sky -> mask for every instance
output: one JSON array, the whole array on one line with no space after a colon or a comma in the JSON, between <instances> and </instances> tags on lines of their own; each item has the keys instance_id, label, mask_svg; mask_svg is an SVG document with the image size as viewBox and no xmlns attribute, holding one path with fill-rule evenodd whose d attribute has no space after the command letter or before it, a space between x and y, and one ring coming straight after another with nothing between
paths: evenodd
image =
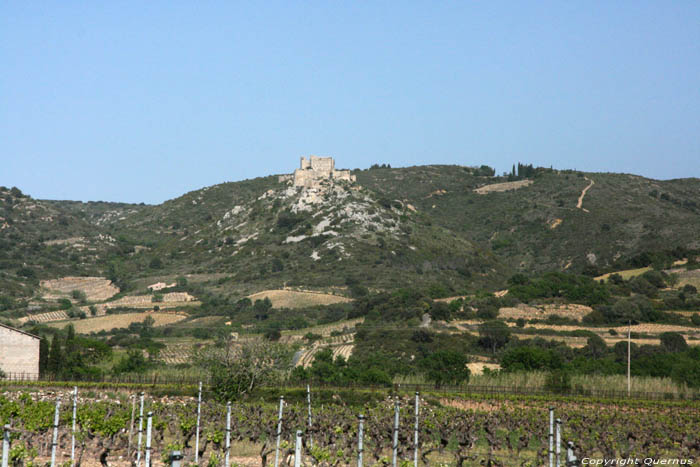
<instances>
[{"instance_id":1,"label":"sky","mask_svg":"<svg viewBox=\"0 0 700 467\"><path fill-rule=\"evenodd\" d=\"M0 186L15 186L36 198L159 203L207 185L294 171L302 155L334 156L338 168L366 168L375 163L396 167L428 164L491 165L501 174L517 162L589 171L634 173L657 179L700 177L700 1L424 1L334 2L136 1L8 1L0 2Z\"/></svg>"}]
</instances>

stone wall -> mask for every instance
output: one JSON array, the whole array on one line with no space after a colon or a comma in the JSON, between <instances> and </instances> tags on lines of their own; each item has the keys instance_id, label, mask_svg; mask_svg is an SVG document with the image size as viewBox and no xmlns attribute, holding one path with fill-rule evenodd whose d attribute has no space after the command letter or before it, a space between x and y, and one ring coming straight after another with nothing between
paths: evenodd
<instances>
[{"instance_id":1,"label":"stone wall","mask_svg":"<svg viewBox=\"0 0 700 467\"><path fill-rule=\"evenodd\" d=\"M349 170L335 170L335 165L333 157L320 157L311 155L308 160L302 156L300 160L300 168L296 170L293 175L293 183L295 187L315 188L319 187L322 181L342 180L353 182L357 179L352 175ZM285 181L282 176L278 178L280 182Z\"/></svg>"},{"instance_id":2,"label":"stone wall","mask_svg":"<svg viewBox=\"0 0 700 467\"><path fill-rule=\"evenodd\" d=\"M326 157L310 156L310 162L311 170L321 173L326 174L330 176L334 169L334 161L332 157Z\"/></svg>"},{"instance_id":3,"label":"stone wall","mask_svg":"<svg viewBox=\"0 0 700 467\"><path fill-rule=\"evenodd\" d=\"M39 371L39 346L40 342L39 338L0 324L0 368L9 376L15 376L19 377L20 374L25 374L27 378L37 378Z\"/></svg>"},{"instance_id":4,"label":"stone wall","mask_svg":"<svg viewBox=\"0 0 700 467\"><path fill-rule=\"evenodd\" d=\"M351 174L350 170L334 170L333 173L333 179L338 180L343 180L351 182L355 182L356 180L356 176Z\"/></svg>"}]
</instances>

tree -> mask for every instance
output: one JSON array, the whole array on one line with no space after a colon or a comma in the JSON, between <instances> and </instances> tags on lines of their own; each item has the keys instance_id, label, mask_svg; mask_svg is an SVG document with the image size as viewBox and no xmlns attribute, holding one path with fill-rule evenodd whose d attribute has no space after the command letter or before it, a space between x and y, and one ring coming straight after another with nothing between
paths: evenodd
<instances>
[{"instance_id":1,"label":"tree","mask_svg":"<svg viewBox=\"0 0 700 467\"><path fill-rule=\"evenodd\" d=\"M113 369L114 373L118 374L125 373L141 373L145 372L149 365L148 361L144 356L142 351L138 349L129 349L126 356L125 356L117 363Z\"/></svg>"},{"instance_id":2,"label":"tree","mask_svg":"<svg viewBox=\"0 0 700 467\"><path fill-rule=\"evenodd\" d=\"M660 335L661 346L668 352L673 353L682 352L688 349L688 345L683 336L676 332L665 332Z\"/></svg>"},{"instance_id":3,"label":"tree","mask_svg":"<svg viewBox=\"0 0 700 467\"><path fill-rule=\"evenodd\" d=\"M285 376L289 368L291 360L291 353L286 346L261 339L239 342L229 338L223 345L206 347L195 352L193 358L196 364L206 370L210 375L215 395L222 401L233 400L249 394L259 385L273 385Z\"/></svg>"},{"instance_id":4,"label":"tree","mask_svg":"<svg viewBox=\"0 0 700 467\"><path fill-rule=\"evenodd\" d=\"M87 298L85 292L84 292L80 290L75 290L71 291L71 297L76 300L82 304L86 302Z\"/></svg>"},{"instance_id":5,"label":"tree","mask_svg":"<svg viewBox=\"0 0 700 467\"><path fill-rule=\"evenodd\" d=\"M271 300L267 296L262 300L256 300L253 306L255 313L255 318L258 320L264 320L268 318L268 313L272 306Z\"/></svg>"},{"instance_id":6,"label":"tree","mask_svg":"<svg viewBox=\"0 0 700 467\"><path fill-rule=\"evenodd\" d=\"M270 327L265 331L264 336L267 339L271 341L277 341L281 338L281 334L280 330L276 327Z\"/></svg>"},{"instance_id":7,"label":"tree","mask_svg":"<svg viewBox=\"0 0 700 467\"><path fill-rule=\"evenodd\" d=\"M434 383L436 388L438 388L445 384L457 385L469 381L470 371L467 365L469 360L464 354L452 351L438 351L425 358L422 363L426 379Z\"/></svg>"},{"instance_id":8,"label":"tree","mask_svg":"<svg viewBox=\"0 0 700 467\"><path fill-rule=\"evenodd\" d=\"M48 367L49 355L49 344L47 339L42 337L40 340L39 363L39 373L43 376L46 372Z\"/></svg>"},{"instance_id":9,"label":"tree","mask_svg":"<svg viewBox=\"0 0 700 467\"><path fill-rule=\"evenodd\" d=\"M603 338L598 335L593 335L588 337L586 347L585 345L584 351L593 358L597 359L602 357L606 355L608 349L606 344Z\"/></svg>"},{"instance_id":10,"label":"tree","mask_svg":"<svg viewBox=\"0 0 700 467\"><path fill-rule=\"evenodd\" d=\"M561 354L551 349L544 349L540 347L532 346L521 346L507 349L502 355L500 363L504 371L529 371L545 369L554 369L559 368L563 365Z\"/></svg>"},{"instance_id":11,"label":"tree","mask_svg":"<svg viewBox=\"0 0 700 467\"><path fill-rule=\"evenodd\" d=\"M61 348L60 338L57 333L53 338L50 348L49 353L47 368L48 371L53 374L57 374L62 366L63 360L63 356Z\"/></svg>"},{"instance_id":12,"label":"tree","mask_svg":"<svg viewBox=\"0 0 700 467\"><path fill-rule=\"evenodd\" d=\"M510 330L506 324L501 321L496 320L492 321L488 321L481 324L478 328L480 338L479 342L483 347L491 349L492 353L496 353L496 350L504 346L510 339Z\"/></svg>"},{"instance_id":13,"label":"tree","mask_svg":"<svg viewBox=\"0 0 700 467\"><path fill-rule=\"evenodd\" d=\"M152 335L154 324L155 326L155 320L152 316L147 316L141 324L141 328L139 332L140 337L144 338Z\"/></svg>"}]
</instances>

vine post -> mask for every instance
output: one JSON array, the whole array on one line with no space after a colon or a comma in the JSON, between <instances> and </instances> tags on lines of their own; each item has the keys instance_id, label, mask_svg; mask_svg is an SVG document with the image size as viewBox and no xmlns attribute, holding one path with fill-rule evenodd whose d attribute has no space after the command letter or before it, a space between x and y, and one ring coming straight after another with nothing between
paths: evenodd
<instances>
[{"instance_id":1,"label":"vine post","mask_svg":"<svg viewBox=\"0 0 700 467\"><path fill-rule=\"evenodd\" d=\"M556 467L561 467L560 459L561 447L561 419L557 417L556 422Z\"/></svg>"},{"instance_id":2,"label":"vine post","mask_svg":"<svg viewBox=\"0 0 700 467\"><path fill-rule=\"evenodd\" d=\"M357 467L363 467L363 437L364 419L364 415L360 414L358 417L359 421L358 438L358 460Z\"/></svg>"},{"instance_id":3,"label":"vine post","mask_svg":"<svg viewBox=\"0 0 700 467\"><path fill-rule=\"evenodd\" d=\"M55 467L56 449L57 449L58 439L59 412L60 408L60 395L56 400L56 404L55 408L53 428L53 434L51 448L51 464L50 462L51 467Z\"/></svg>"},{"instance_id":4,"label":"vine post","mask_svg":"<svg viewBox=\"0 0 700 467\"><path fill-rule=\"evenodd\" d=\"M227 410L226 417L226 429L225 450L226 448L225 455L225 467L229 467L230 463L230 452L231 430L231 402L229 401L226 406Z\"/></svg>"},{"instance_id":5,"label":"vine post","mask_svg":"<svg viewBox=\"0 0 700 467\"><path fill-rule=\"evenodd\" d=\"M309 443L310 447L313 447L313 440L311 432L312 420L311 407L310 386L311 385L307 384L307 395L308 417L308 423Z\"/></svg>"},{"instance_id":6,"label":"vine post","mask_svg":"<svg viewBox=\"0 0 700 467\"><path fill-rule=\"evenodd\" d=\"M136 466L139 467L141 466L141 451L143 428L143 421L144 399L145 393L140 391L140 400L139 419L139 423L137 445L137 451Z\"/></svg>"},{"instance_id":7,"label":"vine post","mask_svg":"<svg viewBox=\"0 0 700 467\"><path fill-rule=\"evenodd\" d=\"M548 450L549 456L549 467L554 467L554 407L549 406L549 411L549 452Z\"/></svg>"},{"instance_id":8,"label":"vine post","mask_svg":"<svg viewBox=\"0 0 700 467\"><path fill-rule=\"evenodd\" d=\"M72 425L71 448L71 465L74 465L75 457L75 437L76 427L77 405L77 394L78 390L77 386L74 386L73 394L72 419Z\"/></svg>"},{"instance_id":9,"label":"vine post","mask_svg":"<svg viewBox=\"0 0 700 467\"><path fill-rule=\"evenodd\" d=\"M297 429L296 433L295 450L294 467L301 467L302 447L302 431Z\"/></svg>"},{"instance_id":10,"label":"vine post","mask_svg":"<svg viewBox=\"0 0 700 467\"><path fill-rule=\"evenodd\" d=\"M567 467L573 467L578 466L578 460L575 455L574 452L574 443L571 441L568 442L567 455Z\"/></svg>"},{"instance_id":11,"label":"vine post","mask_svg":"<svg viewBox=\"0 0 700 467\"><path fill-rule=\"evenodd\" d=\"M279 408L278 421L276 441L275 458L274 467L279 467L279 454L281 437L282 425L283 410L284 402L284 396L280 396L280 403Z\"/></svg>"},{"instance_id":12,"label":"vine post","mask_svg":"<svg viewBox=\"0 0 700 467\"><path fill-rule=\"evenodd\" d=\"M129 431L127 449L127 457L131 459L132 453L131 449L132 447L132 439L134 426L135 416L136 399L133 395L130 396L132 403L131 417Z\"/></svg>"},{"instance_id":13,"label":"vine post","mask_svg":"<svg viewBox=\"0 0 700 467\"><path fill-rule=\"evenodd\" d=\"M151 440L152 424L152 420L153 412L149 411L147 415L147 427L146 438L145 461L145 467L151 467Z\"/></svg>"},{"instance_id":14,"label":"vine post","mask_svg":"<svg viewBox=\"0 0 700 467\"><path fill-rule=\"evenodd\" d=\"M394 421L393 433L392 454L392 467L397 467L398 443L399 419L399 400L397 395L395 400Z\"/></svg>"},{"instance_id":15,"label":"vine post","mask_svg":"<svg viewBox=\"0 0 700 467\"><path fill-rule=\"evenodd\" d=\"M202 381L199 382L198 397L197 411L196 428L195 453L195 463L198 464L199 462L199 448L200 426L201 411L202 389Z\"/></svg>"},{"instance_id":16,"label":"vine post","mask_svg":"<svg viewBox=\"0 0 700 467\"><path fill-rule=\"evenodd\" d=\"M414 467L418 467L419 435L419 406L420 402L419 401L420 394L417 390L415 393L415 415L414 438Z\"/></svg>"},{"instance_id":17,"label":"vine post","mask_svg":"<svg viewBox=\"0 0 700 467\"><path fill-rule=\"evenodd\" d=\"M3 442L2 455L2 467L8 467L9 456L10 450L10 428L11 428L9 424L5 425L4 426Z\"/></svg>"}]
</instances>

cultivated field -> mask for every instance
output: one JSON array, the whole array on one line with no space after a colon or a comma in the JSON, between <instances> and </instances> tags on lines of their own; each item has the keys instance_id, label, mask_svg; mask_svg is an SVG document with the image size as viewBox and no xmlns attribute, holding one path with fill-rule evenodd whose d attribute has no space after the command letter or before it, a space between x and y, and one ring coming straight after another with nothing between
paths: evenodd
<instances>
[{"instance_id":1,"label":"cultivated field","mask_svg":"<svg viewBox=\"0 0 700 467\"><path fill-rule=\"evenodd\" d=\"M69 318L66 312L62 310L58 310L60 311L55 311L31 315L19 318L18 321L21 323L25 323L31 320L40 323L44 323L54 321L67 320Z\"/></svg>"},{"instance_id":2,"label":"cultivated field","mask_svg":"<svg viewBox=\"0 0 700 467\"><path fill-rule=\"evenodd\" d=\"M499 309L499 318L502 319L544 319L550 315L555 315L579 321L587 314L591 312L592 308L584 305L572 304L554 305L556 304L536 305L532 305L520 304L516 307L504 307Z\"/></svg>"},{"instance_id":3,"label":"cultivated field","mask_svg":"<svg viewBox=\"0 0 700 467\"><path fill-rule=\"evenodd\" d=\"M154 326L161 326L171 324L185 319L187 315L180 313L146 312L137 313L115 314L92 318L69 321L74 325L76 333L87 334L102 331L108 331L114 328L127 328L131 323L141 322L147 317L152 317L155 321ZM68 321L49 323L51 327L62 328L68 324Z\"/></svg>"},{"instance_id":4,"label":"cultivated field","mask_svg":"<svg viewBox=\"0 0 700 467\"><path fill-rule=\"evenodd\" d=\"M47 290L43 297L46 299L56 299L69 297L72 291L77 290L84 293L88 301L94 302L107 300L119 292L119 289L115 286L108 279L101 277L63 277L63 278L41 281L40 286Z\"/></svg>"},{"instance_id":5,"label":"cultivated field","mask_svg":"<svg viewBox=\"0 0 700 467\"><path fill-rule=\"evenodd\" d=\"M316 334L327 337L334 331L341 331L354 328L355 326L364 322L364 317L350 320L341 321L327 324L309 327L298 330L288 330L282 331L282 336L288 336L295 335L302 336L308 333Z\"/></svg>"},{"instance_id":6,"label":"cultivated field","mask_svg":"<svg viewBox=\"0 0 700 467\"><path fill-rule=\"evenodd\" d=\"M699 289L700 289L700 269L693 270L688 270L680 269L669 271L678 275L678 282L677 287L682 287L687 284L692 285Z\"/></svg>"},{"instance_id":7,"label":"cultivated field","mask_svg":"<svg viewBox=\"0 0 700 467\"><path fill-rule=\"evenodd\" d=\"M352 301L351 299L346 297L318 292L304 291L304 292L288 290L267 290L248 296L252 301L259 300L266 298L270 299L274 308L299 308L320 305L328 305L338 303L346 303Z\"/></svg>"},{"instance_id":8,"label":"cultivated field","mask_svg":"<svg viewBox=\"0 0 700 467\"><path fill-rule=\"evenodd\" d=\"M412 392L399 393L390 398L388 391L350 391L335 387L330 394L311 386L310 407L306 404L304 388L272 393L286 396L279 424L276 403L256 398L231 404L231 454L237 465L271 465L276 449L276 435L280 433L281 465L293 465L295 432L301 428L305 443L300 447L301 465L357 465L358 414L364 414L364 465L388 465L395 445L398 465L413 465L414 448L418 446L420 466L477 466L546 465L548 453L548 412L551 407L556 417L561 419L563 445L571 440L576 458L696 459L700 452L697 440L700 420L696 402L681 402L581 399L556 397L538 398L504 395L499 397L423 391L417 402ZM156 397L146 393L143 407L153 414L151 445L154 465L170 465L165 461L175 445L182 450L188 466L199 456L200 465L220 465L225 451L226 406L212 399L211 388L206 388L200 408L195 397L174 396ZM102 393L80 388L78 397L76 454L87 464L101 457L108 465L127 466L137 456L138 394L113 391ZM37 450L26 459L44 462L50 457L54 402L59 395L65 402L72 400L68 389L46 391L4 391L0 396L0 423L10 423L16 434L11 440L13 450L33 445ZM62 466L70 457L71 403L60 405L57 459ZM195 454L192 439L200 435L199 453ZM609 379L598 379L597 386L608 384ZM418 432L418 445L413 442L415 428ZM419 419L414 418L416 403L419 408ZM529 374L543 379L545 374Z\"/></svg>"}]
</instances>

